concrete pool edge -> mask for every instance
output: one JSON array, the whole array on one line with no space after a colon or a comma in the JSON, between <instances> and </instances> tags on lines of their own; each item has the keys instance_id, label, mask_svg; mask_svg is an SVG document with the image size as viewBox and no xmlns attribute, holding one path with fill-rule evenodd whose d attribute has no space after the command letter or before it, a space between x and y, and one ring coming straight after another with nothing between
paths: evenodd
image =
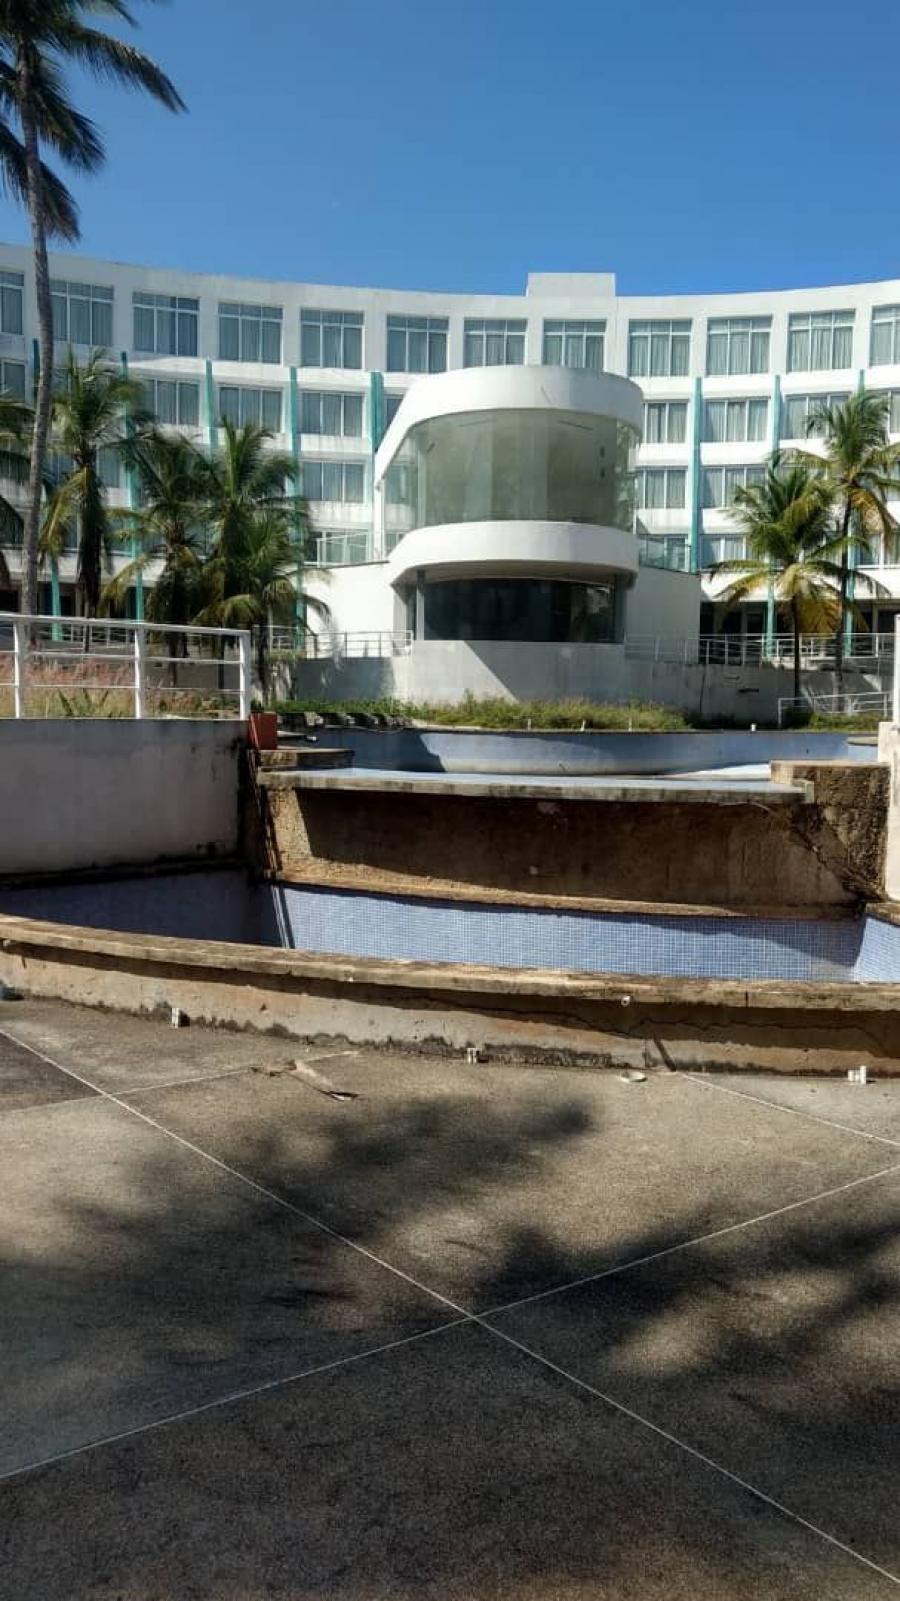
<instances>
[{"instance_id":1,"label":"concrete pool edge","mask_svg":"<svg viewBox=\"0 0 900 1601\"><path fill-rule=\"evenodd\" d=\"M216 941L112 932L4 915L0 917L0 979L23 994L58 998L130 1013L152 1013L178 1006L195 1022L224 1027L251 1028L296 1039L436 1052L476 1047L495 1057L590 1066L841 1073L864 1062L875 1072L900 1074L900 1011L896 986L886 983L753 981L613 975L322 955Z\"/></svg>"}]
</instances>

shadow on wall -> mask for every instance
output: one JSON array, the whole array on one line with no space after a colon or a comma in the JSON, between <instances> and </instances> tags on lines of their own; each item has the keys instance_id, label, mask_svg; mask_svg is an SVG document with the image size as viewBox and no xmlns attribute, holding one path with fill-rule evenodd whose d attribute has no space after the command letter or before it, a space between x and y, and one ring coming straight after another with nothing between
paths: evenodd
<instances>
[{"instance_id":1,"label":"shadow on wall","mask_svg":"<svg viewBox=\"0 0 900 1601\"><path fill-rule=\"evenodd\" d=\"M468 1331L461 1356L428 1343L131 1441L5 1486L4 1555L21 1597L205 1595L228 1601L259 1595L362 1601L372 1595L561 1596L585 1582L629 1593L642 1563L654 1596L671 1564L694 1575L696 1595L786 1595L801 1575L791 1571L792 1527L750 1501L742 1581L732 1590L737 1556L709 1523L690 1484L698 1469L666 1446L659 1482L644 1436L602 1404ZM850 1203L837 1220L815 1208L785 1217L777 1228L695 1246L658 1264L598 1279L554 1302L538 1302L506 1327L739 1473L756 1453L768 1451L766 1488L809 1517L841 1468L829 1526L842 1539L888 1563L895 1534L878 1522L899 1421L887 1363L850 1360L860 1324L896 1313L899 1285L887 1266L900 1234L897 1197L875 1217ZM484 1092L370 1104L364 1095L338 1108L295 1080L240 1080L232 1116L215 1114L203 1088L154 1109L190 1136L192 1108L205 1124L202 1143L222 1159L371 1251L401 1265L471 1309L485 1309L649 1257L711 1228L710 1212L687 1195L653 1227L630 1225L622 1203L622 1158L647 1162L639 1130L619 1127L607 1148L588 1102L575 1095L548 1110L538 1089L493 1106ZM77 1399L85 1348L94 1341L98 1417L115 1399L139 1410L163 1391L173 1411L186 1375L214 1398L250 1383L328 1361L350 1329L359 1351L455 1315L352 1255L343 1244L234 1186L182 1152L138 1142L117 1152L127 1170L114 1203L100 1193L61 1213L42 1255L3 1263L33 1345L6 1367L61 1417ZM616 1487L619 1453L639 1492L633 1502ZM860 1568L858 1596L880 1595ZM700 1473L701 1500L723 1484ZM612 1175L602 1209L604 1160Z\"/></svg>"}]
</instances>

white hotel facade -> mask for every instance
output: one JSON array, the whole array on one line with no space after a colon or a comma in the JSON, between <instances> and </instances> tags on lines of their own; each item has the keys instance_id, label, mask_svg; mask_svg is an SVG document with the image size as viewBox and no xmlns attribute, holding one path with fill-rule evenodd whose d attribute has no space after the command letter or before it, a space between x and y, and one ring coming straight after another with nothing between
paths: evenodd
<instances>
[{"instance_id":1,"label":"white hotel facade","mask_svg":"<svg viewBox=\"0 0 900 1601\"><path fill-rule=\"evenodd\" d=\"M774 625L764 597L724 620L713 613L714 583L703 570L741 550L727 511L736 485L753 481L774 446L805 442L807 412L824 397L844 397L859 386L890 393L892 428L900 438L900 280L758 294L620 297L611 274L530 274L521 296L438 294L226 278L65 256L51 258L56 338L78 351L101 345L145 383L160 420L214 445L222 416L263 422L298 460L315 532L304 553L304 583L327 601L334 633L408 634L415 640L620 645L624 635L695 637L719 629L762 635ZM37 332L29 251L0 245L0 385L23 396L33 393ZM876 598L859 597L871 628L886 631L900 603L900 568L880 565ZM62 561L56 584L45 574L42 608L71 610L75 553ZM134 490L114 461L103 464L113 504L128 505ZM0 595L0 608L15 606L21 552L4 549L14 588Z\"/></svg>"}]
</instances>

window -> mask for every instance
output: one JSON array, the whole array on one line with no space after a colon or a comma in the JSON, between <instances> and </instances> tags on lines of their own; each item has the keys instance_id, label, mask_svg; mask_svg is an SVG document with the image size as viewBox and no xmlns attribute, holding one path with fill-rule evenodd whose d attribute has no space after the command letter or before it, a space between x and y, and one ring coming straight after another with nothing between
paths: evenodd
<instances>
[{"instance_id":1,"label":"window","mask_svg":"<svg viewBox=\"0 0 900 1601\"><path fill-rule=\"evenodd\" d=\"M852 363L852 345L854 313L850 311L826 311L824 312L792 314L789 319L787 363L787 371L806 371L848 368Z\"/></svg>"},{"instance_id":2,"label":"window","mask_svg":"<svg viewBox=\"0 0 900 1601\"><path fill-rule=\"evenodd\" d=\"M56 280L51 280L53 336L57 342L107 348L113 344L113 288Z\"/></svg>"},{"instance_id":3,"label":"window","mask_svg":"<svg viewBox=\"0 0 900 1601\"><path fill-rule=\"evenodd\" d=\"M780 433L782 439L804 439L808 437L822 437L822 428L815 427L811 435L808 430L808 419L815 411L824 406L833 406L841 404L849 398L847 393L823 393L785 396L783 400Z\"/></svg>"},{"instance_id":4,"label":"window","mask_svg":"<svg viewBox=\"0 0 900 1601\"><path fill-rule=\"evenodd\" d=\"M765 482L765 466L761 465L752 465L704 468L702 478L702 503L705 508L718 508L730 506L737 488L759 486Z\"/></svg>"},{"instance_id":5,"label":"window","mask_svg":"<svg viewBox=\"0 0 900 1601\"><path fill-rule=\"evenodd\" d=\"M870 365L900 364L900 305L875 307L872 313L870 347Z\"/></svg>"},{"instance_id":6,"label":"window","mask_svg":"<svg viewBox=\"0 0 900 1601\"><path fill-rule=\"evenodd\" d=\"M766 437L768 406L767 398L750 398L744 399L707 401L705 407L705 425L704 436L707 441L716 443L731 442L764 441Z\"/></svg>"},{"instance_id":7,"label":"window","mask_svg":"<svg viewBox=\"0 0 900 1601\"><path fill-rule=\"evenodd\" d=\"M522 320L498 319L466 319L464 325L464 367L500 365L520 365L524 363L526 322Z\"/></svg>"},{"instance_id":8,"label":"window","mask_svg":"<svg viewBox=\"0 0 900 1601\"><path fill-rule=\"evenodd\" d=\"M365 469L363 463L342 462L304 461L302 467L303 494L309 501L324 501L362 504L365 498Z\"/></svg>"},{"instance_id":9,"label":"window","mask_svg":"<svg viewBox=\"0 0 900 1601\"><path fill-rule=\"evenodd\" d=\"M900 390L892 390L888 391L877 391L883 398L889 402L888 429L891 434L900 433ZM8 365L4 363L4 368Z\"/></svg>"},{"instance_id":10,"label":"window","mask_svg":"<svg viewBox=\"0 0 900 1601\"><path fill-rule=\"evenodd\" d=\"M447 367L447 344L449 320L445 318L388 315L387 320L387 370L392 372L433 373L445 371Z\"/></svg>"},{"instance_id":11,"label":"window","mask_svg":"<svg viewBox=\"0 0 900 1601\"><path fill-rule=\"evenodd\" d=\"M681 443L686 442L687 402L681 401L647 403L644 407L644 425L643 440L644 444Z\"/></svg>"},{"instance_id":12,"label":"window","mask_svg":"<svg viewBox=\"0 0 900 1601\"><path fill-rule=\"evenodd\" d=\"M160 424L194 428L199 427L199 384L194 382L158 379L142 379L146 406L153 413Z\"/></svg>"},{"instance_id":13,"label":"window","mask_svg":"<svg viewBox=\"0 0 900 1601\"><path fill-rule=\"evenodd\" d=\"M425 637L447 640L596 643L615 640L618 610L618 585L615 579L590 584L551 578L496 577L453 579L427 583L424 590Z\"/></svg>"},{"instance_id":14,"label":"window","mask_svg":"<svg viewBox=\"0 0 900 1601\"><path fill-rule=\"evenodd\" d=\"M309 434L361 438L363 433L363 395L309 391L303 391L301 397L301 434Z\"/></svg>"},{"instance_id":15,"label":"window","mask_svg":"<svg viewBox=\"0 0 900 1601\"><path fill-rule=\"evenodd\" d=\"M306 367L337 368L358 370L362 368L363 314L355 312L316 310L303 310L301 314L301 334L300 365Z\"/></svg>"},{"instance_id":16,"label":"window","mask_svg":"<svg viewBox=\"0 0 900 1601\"><path fill-rule=\"evenodd\" d=\"M282 308L238 303L219 303L219 358L225 360L262 362L268 364L281 364Z\"/></svg>"},{"instance_id":17,"label":"window","mask_svg":"<svg viewBox=\"0 0 900 1601\"><path fill-rule=\"evenodd\" d=\"M751 318L711 318L707 325L707 359L706 370L709 375L764 373L768 371L771 321L769 317Z\"/></svg>"},{"instance_id":18,"label":"window","mask_svg":"<svg viewBox=\"0 0 900 1601\"><path fill-rule=\"evenodd\" d=\"M385 430L390 425L397 413L404 397L401 395L386 393L384 397Z\"/></svg>"},{"instance_id":19,"label":"window","mask_svg":"<svg viewBox=\"0 0 900 1601\"><path fill-rule=\"evenodd\" d=\"M26 390L26 376L24 363L4 360L0 364L0 390L6 394L21 400L25 400Z\"/></svg>"},{"instance_id":20,"label":"window","mask_svg":"<svg viewBox=\"0 0 900 1601\"><path fill-rule=\"evenodd\" d=\"M135 351L192 357L198 354L198 331L199 299L134 291L133 296L133 346Z\"/></svg>"},{"instance_id":21,"label":"window","mask_svg":"<svg viewBox=\"0 0 900 1601\"><path fill-rule=\"evenodd\" d=\"M730 535L703 539L702 562L704 567L712 566L725 561L745 560L746 556L746 545L743 536Z\"/></svg>"},{"instance_id":22,"label":"window","mask_svg":"<svg viewBox=\"0 0 900 1601\"><path fill-rule=\"evenodd\" d=\"M543 327L543 352L542 359L544 364L589 370L598 373L603 370L604 354L605 321L545 320Z\"/></svg>"},{"instance_id":23,"label":"window","mask_svg":"<svg viewBox=\"0 0 900 1601\"><path fill-rule=\"evenodd\" d=\"M24 274L4 271L0 273L0 332L21 335L23 331L23 306Z\"/></svg>"},{"instance_id":24,"label":"window","mask_svg":"<svg viewBox=\"0 0 900 1601\"><path fill-rule=\"evenodd\" d=\"M690 320L654 320L650 321L634 321L629 324L628 372L632 376L685 376L689 373L691 325Z\"/></svg>"},{"instance_id":25,"label":"window","mask_svg":"<svg viewBox=\"0 0 900 1601\"><path fill-rule=\"evenodd\" d=\"M218 393L219 415L223 421L228 421L236 427L242 427L248 424L258 425L275 433L281 432L282 399L281 390L249 388L219 385Z\"/></svg>"},{"instance_id":26,"label":"window","mask_svg":"<svg viewBox=\"0 0 900 1601\"><path fill-rule=\"evenodd\" d=\"M686 491L686 468L646 468L637 473L637 504L640 509L681 509L685 507Z\"/></svg>"}]
</instances>

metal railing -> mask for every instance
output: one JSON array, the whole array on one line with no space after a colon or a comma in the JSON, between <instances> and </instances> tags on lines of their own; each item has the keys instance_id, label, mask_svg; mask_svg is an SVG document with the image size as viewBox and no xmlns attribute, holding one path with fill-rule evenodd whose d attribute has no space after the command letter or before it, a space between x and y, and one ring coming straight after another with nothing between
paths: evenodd
<instances>
[{"instance_id":1,"label":"metal railing","mask_svg":"<svg viewBox=\"0 0 900 1601\"><path fill-rule=\"evenodd\" d=\"M148 718L158 716L248 718L251 704L251 637L249 631L128 621L56 617L0 612L0 716Z\"/></svg>"},{"instance_id":2,"label":"metal railing","mask_svg":"<svg viewBox=\"0 0 900 1601\"><path fill-rule=\"evenodd\" d=\"M812 691L799 697L780 697L778 701L778 726L783 726L785 715L792 707L811 713L818 712L842 716L850 716L871 712L882 721L888 716L892 698L892 691L845 692L829 694L822 694Z\"/></svg>"},{"instance_id":3,"label":"metal railing","mask_svg":"<svg viewBox=\"0 0 900 1601\"><path fill-rule=\"evenodd\" d=\"M794 635L779 635L769 638L763 634L721 635L701 635L697 644L697 660L704 665L744 665L764 662L771 665L787 667L794 663ZM894 658L894 634L856 633L845 643L844 660L847 665L877 666ZM801 636L801 666L808 670L833 666L836 655L835 635Z\"/></svg>"}]
</instances>

